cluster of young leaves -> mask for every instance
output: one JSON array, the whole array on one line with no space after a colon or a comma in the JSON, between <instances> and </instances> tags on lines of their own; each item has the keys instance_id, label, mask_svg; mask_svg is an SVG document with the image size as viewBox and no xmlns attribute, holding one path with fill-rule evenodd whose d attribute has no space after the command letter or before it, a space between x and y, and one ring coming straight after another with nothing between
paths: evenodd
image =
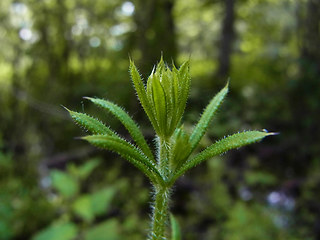
<instances>
[{"instance_id":1,"label":"cluster of young leaves","mask_svg":"<svg viewBox=\"0 0 320 240\"><path fill-rule=\"evenodd\" d=\"M171 70L161 59L157 66L154 68L145 85L133 61L130 61L130 74L140 102L146 113L156 133L157 138L163 141L167 150L168 154L163 157L167 158L167 174L163 174L162 168L165 167L160 164L159 157L155 157L150 147L147 143L137 123L130 117L126 111L114 103L104 99L84 97L98 106L106 110L117 118L129 132L132 138L133 142L129 142L108 127L99 120L84 113L75 112L67 109L74 121L82 127L89 131L92 135L81 138L98 147L116 152L141 170L155 185L168 186L172 186L177 179L187 171L202 162L215 156L223 153L229 150L237 148L256 142L267 136L272 134L265 131L247 131L239 133L223 138L192 157L190 156L200 142L216 112L228 92L228 84L216 95L212 99L203 112L198 122L195 126L190 134L186 132L181 124L181 119L185 109L190 87L190 82L189 61L185 62L178 70L174 65Z\"/></svg>"}]
</instances>

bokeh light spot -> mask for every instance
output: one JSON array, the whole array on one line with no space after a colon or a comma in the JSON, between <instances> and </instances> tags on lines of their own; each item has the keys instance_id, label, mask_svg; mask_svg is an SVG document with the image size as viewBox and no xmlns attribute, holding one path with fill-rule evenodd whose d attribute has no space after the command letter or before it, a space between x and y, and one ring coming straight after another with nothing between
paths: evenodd
<instances>
[{"instance_id":1,"label":"bokeh light spot","mask_svg":"<svg viewBox=\"0 0 320 240\"><path fill-rule=\"evenodd\" d=\"M25 41L30 41L32 38L32 31L30 29L26 28L22 28L19 32L19 34L20 38L24 40Z\"/></svg>"},{"instance_id":2,"label":"bokeh light spot","mask_svg":"<svg viewBox=\"0 0 320 240\"><path fill-rule=\"evenodd\" d=\"M127 16L131 16L134 13L135 7L133 3L129 1L127 1L123 3L121 9L121 10L123 14L123 15Z\"/></svg>"},{"instance_id":3,"label":"bokeh light spot","mask_svg":"<svg viewBox=\"0 0 320 240\"><path fill-rule=\"evenodd\" d=\"M96 37L91 37L93 38L90 38L89 42L90 46L95 48L100 46L101 42L100 38Z\"/></svg>"}]
</instances>

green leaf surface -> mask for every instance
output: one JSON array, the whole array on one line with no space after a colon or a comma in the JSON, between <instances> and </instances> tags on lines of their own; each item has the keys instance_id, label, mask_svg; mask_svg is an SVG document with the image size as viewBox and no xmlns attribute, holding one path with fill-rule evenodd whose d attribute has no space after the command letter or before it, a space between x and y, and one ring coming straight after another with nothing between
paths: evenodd
<instances>
[{"instance_id":1,"label":"green leaf surface","mask_svg":"<svg viewBox=\"0 0 320 240\"><path fill-rule=\"evenodd\" d=\"M81 217L84 221L89 222L93 221L94 217L94 214L92 210L90 198L90 195L83 195L76 199L76 200L72 205L72 209L75 214L79 217Z\"/></svg>"},{"instance_id":2,"label":"green leaf surface","mask_svg":"<svg viewBox=\"0 0 320 240\"><path fill-rule=\"evenodd\" d=\"M94 158L89 160L80 166L77 167L77 176L81 178L82 179L86 179L92 172L92 171L98 167L101 161L102 160L98 158Z\"/></svg>"},{"instance_id":3,"label":"green leaf surface","mask_svg":"<svg viewBox=\"0 0 320 240\"><path fill-rule=\"evenodd\" d=\"M116 193L115 188L109 187L93 193L91 196L91 198L92 208L95 215L98 216L107 212L110 206L110 204L115 194Z\"/></svg>"},{"instance_id":4,"label":"green leaf surface","mask_svg":"<svg viewBox=\"0 0 320 240\"><path fill-rule=\"evenodd\" d=\"M98 120L86 114L72 111L66 108L66 110L68 110L70 114L70 115L75 122L82 127L94 134L105 134L116 135L113 131L108 128L110 127L108 127Z\"/></svg>"},{"instance_id":5,"label":"green leaf surface","mask_svg":"<svg viewBox=\"0 0 320 240\"><path fill-rule=\"evenodd\" d=\"M269 135L274 135L274 133L270 133L258 131L247 131L232 135L218 141L207 148L185 163L176 173L173 181L178 177L185 173L188 170L192 168L202 162L208 159L221 154L229 150L241 147L258 141Z\"/></svg>"},{"instance_id":6,"label":"green leaf surface","mask_svg":"<svg viewBox=\"0 0 320 240\"><path fill-rule=\"evenodd\" d=\"M51 225L48 227L44 229L32 237L32 240L74 240L77 234L77 229L76 225L72 223L67 222L65 223L58 223Z\"/></svg>"},{"instance_id":7,"label":"green leaf surface","mask_svg":"<svg viewBox=\"0 0 320 240\"><path fill-rule=\"evenodd\" d=\"M154 115L153 108L147 95L145 86L135 65L134 66L134 62L130 60L130 72L131 78L133 83L139 99L141 104L145 111L147 115L155 130L158 131L158 128L156 120Z\"/></svg>"},{"instance_id":8,"label":"green leaf surface","mask_svg":"<svg viewBox=\"0 0 320 240\"><path fill-rule=\"evenodd\" d=\"M96 216L98 216L106 213L110 205L112 199L115 193L115 189L113 188L107 188L93 193L80 196L77 200L73 203L72 208L76 215L77 215L87 222L92 222Z\"/></svg>"},{"instance_id":9,"label":"green leaf surface","mask_svg":"<svg viewBox=\"0 0 320 240\"><path fill-rule=\"evenodd\" d=\"M228 91L228 82L227 85L216 95L213 98L205 109L199 121L195 127L190 137L191 149L192 152L196 147L205 133L208 127L210 122L214 116L218 108L219 107Z\"/></svg>"},{"instance_id":10,"label":"green leaf surface","mask_svg":"<svg viewBox=\"0 0 320 240\"><path fill-rule=\"evenodd\" d=\"M91 101L95 104L107 110L115 116L125 127L129 132L131 134L132 138L136 143L145 155L150 159L154 161L154 158L152 152L147 143L143 135L138 126L134 121L122 108L115 104L109 101L101 99L89 98L87 97L85 98Z\"/></svg>"},{"instance_id":11,"label":"green leaf surface","mask_svg":"<svg viewBox=\"0 0 320 240\"><path fill-rule=\"evenodd\" d=\"M171 140L170 145L170 151L169 158L170 166L173 171L177 168L178 168L186 161L190 154L190 148L189 137L182 127L177 129L176 130Z\"/></svg>"},{"instance_id":12,"label":"green leaf surface","mask_svg":"<svg viewBox=\"0 0 320 240\"><path fill-rule=\"evenodd\" d=\"M180 121L185 109L187 100L189 95L191 82L190 72L189 65L189 61L185 61L181 66L178 71L178 80L179 90L178 110L177 117L175 125L177 125L179 122Z\"/></svg>"},{"instance_id":13,"label":"green leaf surface","mask_svg":"<svg viewBox=\"0 0 320 240\"><path fill-rule=\"evenodd\" d=\"M178 221L175 218L173 214L170 214L171 231L171 240L180 240L182 239L181 234L181 233Z\"/></svg>"},{"instance_id":14,"label":"green leaf surface","mask_svg":"<svg viewBox=\"0 0 320 240\"><path fill-rule=\"evenodd\" d=\"M98 147L114 151L130 162L143 172L149 177L151 181L155 182L162 181L162 178L157 169L155 164L146 157L141 151L131 144L122 139L118 137L111 136L105 135L92 135L90 136L83 137L83 139Z\"/></svg>"},{"instance_id":15,"label":"green leaf surface","mask_svg":"<svg viewBox=\"0 0 320 240\"><path fill-rule=\"evenodd\" d=\"M172 99L173 111L176 111L179 107L179 97L180 93L179 86L178 71L174 65L173 64L172 72L171 87ZM180 113L174 112L172 113L172 117L170 125L170 130L168 131L172 132L174 131L181 119L181 115L178 114Z\"/></svg>"},{"instance_id":16,"label":"green leaf surface","mask_svg":"<svg viewBox=\"0 0 320 240\"><path fill-rule=\"evenodd\" d=\"M120 235L119 224L117 220L113 219L102 222L102 223L99 224L94 226L85 232L84 237L85 240L119 240L121 239Z\"/></svg>"},{"instance_id":17,"label":"green leaf surface","mask_svg":"<svg viewBox=\"0 0 320 240\"><path fill-rule=\"evenodd\" d=\"M171 129L172 120L173 116L177 113L174 113L174 102L173 87L172 89L173 82L172 73L168 67L163 73L162 75L161 82L161 86L163 87L165 96L166 117L166 122L165 120L166 127L165 125L166 130L166 134L167 136L172 134Z\"/></svg>"},{"instance_id":18,"label":"green leaf surface","mask_svg":"<svg viewBox=\"0 0 320 240\"><path fill-rule=\"evenodd\" d=\"M160 77L156 76L153 78L152 91L153 102L155 109L156 114L156 118L159 124L160 132L157 134L164 135L166 134L167 125L166 127L167 120L167 116L166 99L164 88L160 82Z\"/></svg>"},{"instance_id":19,"label":"green leaf surface","mask_svg":"<svg viewBox=\"0 0 320 240\"><path fill-rule=\"evenodd\" d=\"M79 189L79 184L76 179L71 176L68 174L59 170L52 170L50 173L52 182L52 186L63 196L69 198L74 196L78 193Z\"/></svg>"}]
</instances>

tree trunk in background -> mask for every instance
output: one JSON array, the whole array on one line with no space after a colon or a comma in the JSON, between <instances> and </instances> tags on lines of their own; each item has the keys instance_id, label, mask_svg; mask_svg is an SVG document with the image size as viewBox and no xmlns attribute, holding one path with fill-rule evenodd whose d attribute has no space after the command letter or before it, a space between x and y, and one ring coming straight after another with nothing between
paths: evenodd
<instances>
[{"instance_id":1,"label":"tree trunk in background","mask_svg":"<svg viewBox=\"0 0 320 240\"><path fill-rule=\"evenodd\" d=\"M320 149L317 143L320 143L320 116L319 112L320 106L319 98L320 94L320 39L320 0L309 0L302 3L298 1L297 11L298 27L298 37L300 48L299 66L300 74L298 78L292 81L289 98L291 101L292 118L294 133L294 145L291 149L297 149L295 157L308 171L312 173L314 168L318 166L316 163L316 156L320 156ZM313 233L314 239L320 239L320 213L319 194L315 189L319 182L312 174L306 175L305 184L302 188L314 192L311 196L302 196L297 211L308 209L308 214L312 215L312 220L306 220L305 224L313 227ZM301 140L305 145L310 146L308 149L301 147Z\"/></svg>"},{"instance_id":2,"label":"tree trunk in background","mask_svg":"<svg viewBox=\"0 0 320 240\"><path fill-rule=\"evenodd\" d=\"M138 63L140 71L144 76L150 73L154 65L160 58L162 51L163 53L164 60L170 63L176 59L177 51L176 46L175 29L173 15L174 0L152 0L148 1L138 0L134 2L136 10L134 18L137 28L134 38L135 40L134 44L141 53L141 57Z\"/></svg>"},{"instance_id":3,"label":"tree trunk in background","mask_svg":"<svg viewBox=\"0 0 320 240\"><path fill-rule=\"evenodd\" d=\"M301 59L308 61L311 63L312 70L316 73L320 73L320 50L319 46L320 42L320 30L319 26L320 22L320 2L317 0L308 0L305 18L303 21L303 26L301 26L302 36Z\"/></svg>"},{"instance_id":4,"label":"tree trunk in background","mask_svg":"<svg viewBox=\"0 0 320 240\"><path fill-rule=\"evenodd\" d=\"M309 0L305 3L300 3L298 7L298 29L300 46L300 57L299 61L300 75L292 85L291 94L293 119L297 119L295 122L295 129L302 134L298 136L302 138L304 134L307 141L310 141L310 144L320 140L320 129L317 120L320 121L319 108L320 84L319 86L320 72L320 31L319 27L320 23L320 1L316 0ZM315 153L320 154L320 150L315 149ZM305 158L312 153L307 152L304 157Z\"/></svg>"},{"instance_id":5,"label":"tree trunk in background","mask_svg":"<svg viewBox=\"0 0 320 240\"><path fill-rule=\"evenodd\" d=\"M230 59L232 51L232 45L234 40L235 32L234 28L235 16L235 0L225 0L224 2L223 0L225 11L225 15L223 21L222 20L221 34L219 50L218 63L218 68L216 73L216 77L219 79L224 79L229 77L230 65Z\"/></svg>"}]
</instances>

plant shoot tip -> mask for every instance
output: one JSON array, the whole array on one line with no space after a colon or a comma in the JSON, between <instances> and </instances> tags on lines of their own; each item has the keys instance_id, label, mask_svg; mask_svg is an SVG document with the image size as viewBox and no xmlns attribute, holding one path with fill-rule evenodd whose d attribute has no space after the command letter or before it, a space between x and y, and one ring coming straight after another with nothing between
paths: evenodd
<instances>
[{"instance_id":1,"label":"plant shoot tip","mask_svg":"<svg viewBox=\"0 0 320 240\"><path fill-rule=\"evenodd\" d=\"M279 135L281 133L279 132L272 132L268 133L268 136Z\"/></svg>"},{"instance_id":2,"label":"plant shoot tip","mask_svg":"<svg viewBox=\"0 0 320 240\"><path fill-rule=\"evenodd\" d=\"M71 110L70 110L66 107L61 104L60 106L69 112L71 112Z\"/></svg>"}]
</instances>

